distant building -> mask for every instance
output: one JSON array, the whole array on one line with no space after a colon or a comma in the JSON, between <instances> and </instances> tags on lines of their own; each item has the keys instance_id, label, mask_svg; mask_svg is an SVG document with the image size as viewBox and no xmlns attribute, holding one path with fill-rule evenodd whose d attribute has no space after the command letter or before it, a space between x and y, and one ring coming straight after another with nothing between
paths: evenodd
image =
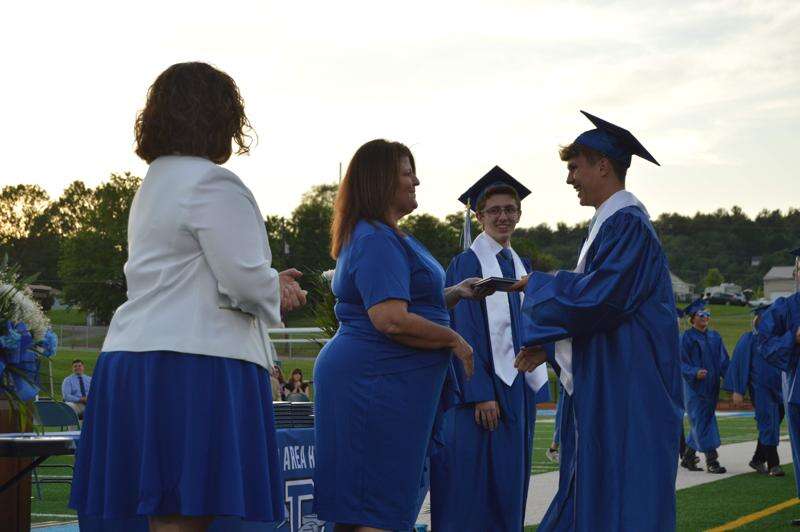
<instances>
[{"instance_id":1,"label":"distant building","mask_svg":"<svg viewBox=\"0 0 800 532\"><path fill-rule=\"evenodd\" d=\"M793 276L794 266L773 266L764 277L764 297L769 300L773 301L779 297L791 295L796 291L796 285Z\"/></svg>"},{"instance_id":2,"label":"distant building","mask_svg":"<svg viewBox=\"0 0 800 532\"><path fill-rule=\"evenodd\" d=\"M694 300L694 285L691 284L684 281L671 272L670 273L673 291L676 301L683 302L688 302Z\"/></svg>"}]
</instances>

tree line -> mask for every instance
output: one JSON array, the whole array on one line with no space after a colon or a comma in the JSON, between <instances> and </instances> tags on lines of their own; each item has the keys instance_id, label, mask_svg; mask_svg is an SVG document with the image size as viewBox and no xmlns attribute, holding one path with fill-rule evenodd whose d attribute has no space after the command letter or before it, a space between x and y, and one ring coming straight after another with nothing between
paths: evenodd
<instances>
[{"instance_id":1,"label":"tree line","mask_svg":"<svg viewBox=\"0 0 800 532\"><path fill-rule=\"evenodd\" d=\"M126 290L123 268L126 257L127 221L130 205L142 179L129 173L111 175L107 181L92 189L79 180L72 183L54 200L38 185L12 185L0 189L0 253L21 266L23 275L38 274L38 282L60 289L64 303L78 306L94 314L102 321L109 320L117 306L124 302ZM800 245L800 209L793 208L786 212L764 210L751 219L738 207L693 215L661 214L654 223L674 273L700 290L708 285L729 281L760 292L764 275L773 265L788 265L791 261L786 251ZM265 218L275 268L293 266L311 274L332 268L335 262L329 257L330 236L329 231L337 187L334 183L314 186L303 197L289 217L270 215ZM572 268L587 231L587 222L571 225L559 222L554 228L545 224L517 229L512 241L518 253L531 258L535 269L543 271ZM428 214L410 215L402 220L401 228L421 241L445 268L461 249L460 236L464 221L464 212L455 212L442 219ZM473 216L470 221L473 237L480 230Z\"/></svg>"}]
</instances>

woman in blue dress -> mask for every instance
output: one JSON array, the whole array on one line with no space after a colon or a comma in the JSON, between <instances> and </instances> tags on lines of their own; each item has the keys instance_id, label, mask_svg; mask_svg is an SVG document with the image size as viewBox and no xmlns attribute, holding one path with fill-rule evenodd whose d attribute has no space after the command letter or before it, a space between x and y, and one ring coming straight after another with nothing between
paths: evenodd
<instances>
[{"instance_id":1,"label":"woman in blue dress","mask_svg":"<svg viewBox=\"0 0 800 532\"><path fill-rule=\"evenodd\" d=\"M376 139L359 148L350 163L337 195L332 232L332 255L337 261L332 287L337 299L335 310L341 328L320 353L314 370L316 427L315 507L320 520L337 523L337 530L411 530L421 505L423 468L439 399L451 361L451 353L460 359L468 373L472 374L472 348L449 325L448 309L462 298L480 297L471 287L477 279L469 279L445 289L445 271L420 242L399 230L398 221L417 207L415 189L419 184L411 151L400 143Z\"/></svg>"},{"instance_id":2,"label":"woman in blue dress","mask_svg":"<svg viewBox=\"0 0 800 532\"><path fill-rule=\"evenodd\" d=\"M116 310L95 370L76 459L70 506L77 510L82 530L126 531L137 530L204 530L217 515L234 520L272 522L284 519L283 490L276 440L268 367L272 366L274 350L263 331L280 323L280 313L301 306L306 297L296 281L296 269L280 273L272 268L264 220L250 191L235 174L219 166L230 158L234 142L246 153L248 124L237 86L228 75L204 63L181 63L168 68L155 80L136 125L137 154L151 165L131 206L128 224L128 260L125 266L128 300Z\"/></svg>"}]
</instances>

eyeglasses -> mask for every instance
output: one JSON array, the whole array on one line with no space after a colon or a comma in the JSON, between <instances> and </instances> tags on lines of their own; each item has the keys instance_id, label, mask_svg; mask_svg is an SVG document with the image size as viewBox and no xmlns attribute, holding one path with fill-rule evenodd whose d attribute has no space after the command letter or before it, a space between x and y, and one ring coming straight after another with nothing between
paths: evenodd
<instances>
[{"instance_id":1,"label":"eyeglasses","mask_svg":"<svg viewBox=\"0 0 800 532\"><path fill-rule=\"evenodd\" d=\"M513 217L518 215L520 211L516 206L511 205L503 207L497 206L482 210L482 212L491 216L494 217L500 216L501 213L505 213L508 217Z\"/></svg>"},{"instance_id":2,"label":"eyeglasses","mask_svg":"<svg viewBox=\"0 0 800 532\"><path fill-rule=\"evenodd\" d=\"M697 311L697 316L703 318L707 318L711 317L711 313L708 311L699 311L698 313Z\"/></svg>"}]
</instances>

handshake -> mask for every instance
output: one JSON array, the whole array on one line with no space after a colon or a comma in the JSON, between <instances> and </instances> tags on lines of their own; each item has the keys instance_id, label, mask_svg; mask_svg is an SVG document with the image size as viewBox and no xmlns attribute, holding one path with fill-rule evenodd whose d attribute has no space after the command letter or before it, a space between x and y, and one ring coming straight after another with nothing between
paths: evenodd
<instances>
[{"instance_id":1,"label":"handshake","mask_svg":"<svg viewBox=\"0 0 800 532\"><path fill-rule=\"evenodd\" d=\"M528 372L532 371L547 360L547 355L542 346L525 346L519 352L515 360L514 365L518 370Z\"/></svg>"},{"instance_id":2,"label":"handshake","mask_svg":"<svg viewBox=\"0 0 800 532\"><path fill-rule=\"evenodd\" d=\"M297 279L303 276L301 272L294 268L290 268L279 273L281 311L281 313L293 311L298 309L305 305L307 301L307 291L302 289Z\"/></svg>"}]
</instances>

